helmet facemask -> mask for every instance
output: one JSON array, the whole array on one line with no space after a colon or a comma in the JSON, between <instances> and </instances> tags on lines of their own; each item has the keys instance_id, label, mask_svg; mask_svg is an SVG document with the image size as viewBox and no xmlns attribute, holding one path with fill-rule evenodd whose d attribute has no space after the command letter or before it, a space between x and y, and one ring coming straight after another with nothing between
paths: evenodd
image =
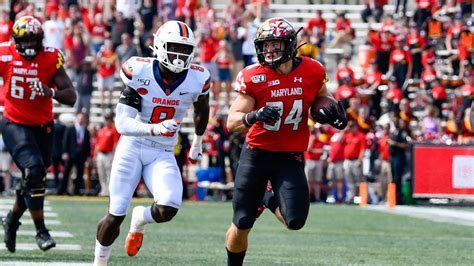
<instances>
[{"instance_id":1,"label":"helmet facemask","mask_svg":"<svg viewBox=\"0 0 474 266\"><path fill-rule=\"evenodd\" d=\"M285 55L285 43L277 39L273 40L265 40L258 44L262 46L261 51L262 54L266 65L271 66L276 66L282 63L283 56Z\"/></svg>"},{"instance_id":2,"label":"helmet facemask","mask_svg":"<svg viewBox=\"0 0 474 266\"><path fill-rule=\"evenodd\" d=\"M150 48L154 51L154 53L157 57L158 61L164 66L171 71L175 73L179 73L189 68L194 56L194 46L186 44L181 43L167 42L159 41L155 41L154 46ZM158 38L155 34L155 40Z\"/></svg>"},{"instance_id":3,"label":"helmet facemask","mask_svg":"<svg viewBox=\"0 0 474 266\"><path fill-rule=\"evenodd\" d=\"M25 58L29 60L30 60L36 56L39 52L43 46L42 43L42 39L43 39L42 35L40 36L30 36L18 37L14 37L15 43L15 47L18 53Z\"/></svg>"}]
</instances>

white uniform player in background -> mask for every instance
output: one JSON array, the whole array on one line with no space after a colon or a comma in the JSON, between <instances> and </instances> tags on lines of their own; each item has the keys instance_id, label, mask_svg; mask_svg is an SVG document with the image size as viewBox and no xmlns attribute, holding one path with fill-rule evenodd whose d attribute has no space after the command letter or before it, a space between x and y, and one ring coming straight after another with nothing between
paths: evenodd
<instances>
[{"instance_id":1,"label":"white uniform player in background","mask_svg":"<svg viewBox=\"0 0 474 266\"><path fill-rule=\"evenodd\" d=\"M192 162L199 160L202 155L202 138L208 122L209 108L210 74L205 68L191 64L196 43L193 33L186 24L176 21L169 21L158 29L154 36L154 45L153 50L157 58L132 57L122 67L120 75L125 85L116 108L116 128L122 136L116 149L110 177L110 201L107 215L101 219L98 225L94 265L107 265L113 242L118 237L120 225L124 219L134 192L142 176L146 185L153 195L154 201L150 207L138 206L133 209L130 230L125 243L125 248L128 255L133 256L137 254L142 243L145 224L168 222L175 216L182 202L182 185L181 176L172 150L177 141L180 124L190 105L194 104L194 113L195 133L189 156Z\"/></svg>"}]
</instances>

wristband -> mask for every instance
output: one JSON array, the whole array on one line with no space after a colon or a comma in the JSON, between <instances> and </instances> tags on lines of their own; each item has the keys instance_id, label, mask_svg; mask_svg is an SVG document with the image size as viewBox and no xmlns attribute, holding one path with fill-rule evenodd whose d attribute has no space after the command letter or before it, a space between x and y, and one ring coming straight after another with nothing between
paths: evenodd
<instances>
[{"instance_id":1,"label":"wristband","mask_svg":"<svg viewBox=\"0 0 474 266\"><path fill-rule=\"evenodd\" d=\"M256 112L249 112L251 113L247 113L242 116L242 121L245 126L249 128L256 122L257 122L256 116Z\"/></svg>"},{"instance_id":2,"label":"wristband","mask_svg":"<svg viewBox=\"0 0 474 266\"><path fill-rule=\"evenodd\" d=\"M53 88L49 89L51 90L51 98L55 99L56 94L56 90Z\"/></svg>"}]
</instances>

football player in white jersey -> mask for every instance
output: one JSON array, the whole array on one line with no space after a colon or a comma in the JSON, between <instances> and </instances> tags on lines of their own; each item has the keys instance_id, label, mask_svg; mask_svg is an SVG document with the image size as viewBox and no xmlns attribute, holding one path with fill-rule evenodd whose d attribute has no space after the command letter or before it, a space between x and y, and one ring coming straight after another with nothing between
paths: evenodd
<instances>
[{"instance_id":1,"label":"football player in white jersey","mask_svg":"<svg viewBox=\"0 0 474 266\"><path fill-rule=\"evenodd\" d=\"M202 157L202 136L207 126L209 115L210 74L205 68L191 64L196 43L193 33L185 23L174 21L169 21L158 29L154 36L154 44L152 48L157 58L131 57L122 67L120 75L125 85L116 108L116 128L122 136L116 149L110 177L110 198L108 212L99 222L97 229L94 265L107 265L113 242L118 237L120 226L125 217L133 194L142 176L154 199L153 204L147 207L138 206L133 209L130 230L125 243L125 248L128 255L135 256L142 245L144 226L149 223L161 223L170 221L176 214L181 204L183 187L180 172L174 157L173 148L177 141L180 124L190 105L194 104L194 116L195 132L189 156L190 161L195 162Z\"/></svg>"}]
</instances>

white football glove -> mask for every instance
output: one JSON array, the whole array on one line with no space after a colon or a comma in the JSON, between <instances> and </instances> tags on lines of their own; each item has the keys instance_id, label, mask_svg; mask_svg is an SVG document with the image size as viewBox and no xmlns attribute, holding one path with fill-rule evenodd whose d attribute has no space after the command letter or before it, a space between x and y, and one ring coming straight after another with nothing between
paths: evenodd
<instances>
[{"instance_id":1,"label":"white football glove","mask_svg":"<svg viewBox=\"0 0 474 266\"><path fill-rule=\"evenodd\" d=\"M152 130L152 135L156 136L173 137L178 131L180 126L180 122L176 120L172 119L169 119L157 124L154 124Z\"/></svg>"},{"instance_id":2,"label":"white football glove","mask_svg":"<svg viewBox=\"0 0 474 266\"><path fill-rule=\"evenodd\" d=\"M191 163L194 164L201 160L202 158L202 140L203 136L199 136L195 134L194 135L193 140L189 153L188 158Z\"/></svg>"}]
</instances>

